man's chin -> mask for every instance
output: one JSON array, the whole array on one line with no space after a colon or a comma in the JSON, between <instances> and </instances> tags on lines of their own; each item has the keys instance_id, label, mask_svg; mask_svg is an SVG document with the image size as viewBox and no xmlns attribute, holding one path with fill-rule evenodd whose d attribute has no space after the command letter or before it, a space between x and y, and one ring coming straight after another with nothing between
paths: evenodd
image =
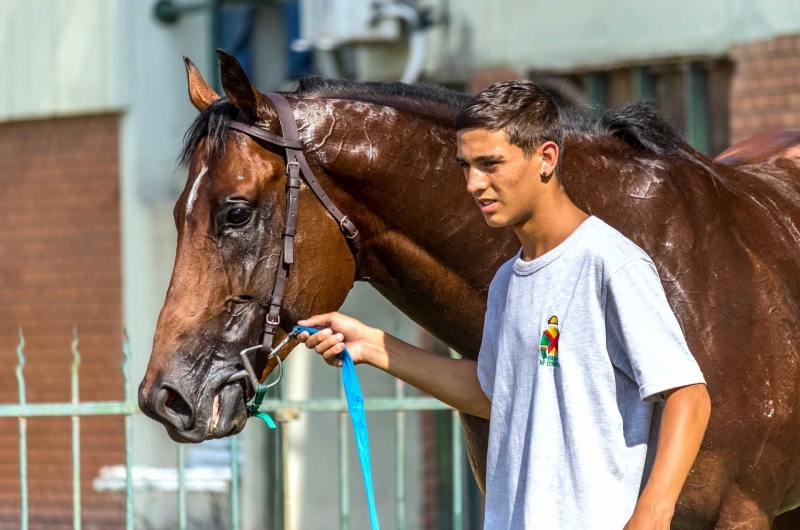
<instances>
[{"instance_id":1,"label":"man's chin","mask_svg":"<svg viewBox=\"0 0 800 530\"><path fill-rule=\"evenodd\" d=\"M484 214L484 218L488 226L495 228L501 228L509 225L505 221L504 223L502 218L498 216L489 214Z\"/></svg>"}]
</instances>

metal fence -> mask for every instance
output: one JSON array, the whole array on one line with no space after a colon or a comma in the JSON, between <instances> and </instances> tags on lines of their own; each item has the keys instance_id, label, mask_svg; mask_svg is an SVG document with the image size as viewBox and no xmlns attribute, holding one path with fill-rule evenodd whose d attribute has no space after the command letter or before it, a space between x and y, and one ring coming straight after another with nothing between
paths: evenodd
<instances>
[{"instance_id":1,"label":"metal fence","mask_svg":"<svg viewBox=\"0 0 800 530\"><path fill-rule=\"evenodd\" d=\"M127 530L134 529L133 433L132 416L140 413L137 402L131 400L130 383L130 348L127 338L123 338L121 367L125 401L80 402L79 393L79 369L81 360L77 330L73 330L71 376L71 401L61 403L28 403L26 399L24 337L21 329L16 350L18 361L15 371L18 384L18 404L0 404L0 418L17 418L19 429L20 495L20 529L27 530L29 521L27 467L27 417L70 417L72 421L72 464L73 528L81 529L80 434L81 416L123 416L125 424L125 522ZM347 406L341 386L339 399L287 400L285 385L281 385L276 396L265 400L261 409L274 415L280 426L282 458L278 473L285 474L288 467L288 449L287 430L282 426L302 413L339 413L339 526L341 530L350 529L350 500L349 496L350 466L348 449L350 422ZM395 495L396 529L406 529L405 435L406 411L451 410L448 406L431 397L406 397L403 383L397 380L394 398L365 398L365 410L370 411L393 411L395 415ZM464 529L463 490L463 440L460 421L457 411L452 411L452 530ZM230 523L232 530L241 529L239 447L238 437L232 437L230 441ZM177 509L178 529L187 529L186 446L177 443ZM284 506L289 504L288 480L281 480ZM289 516L284 516L284 527Z\"/></svg>"}]
</instances>

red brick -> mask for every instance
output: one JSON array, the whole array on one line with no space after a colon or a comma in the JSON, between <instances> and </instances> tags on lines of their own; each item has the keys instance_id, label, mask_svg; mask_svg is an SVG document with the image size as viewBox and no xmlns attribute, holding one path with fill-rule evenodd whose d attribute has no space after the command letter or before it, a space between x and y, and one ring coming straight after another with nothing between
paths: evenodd
<instances>
[{"instance_id":1,"label":"red brick","mask_svg":"<svg viewBox=\"0 0 800 530\"><path fill-rule=\"evenodd\" d=\"M795 127L800 123L800 35L789 35L763 41L738 45L732 48L731 55L736 62L736 70L731 84L730 113L731 137L734 142L759 134Z\"/></svg>"},{"instance_id":2,"label":"red brick","mask_svg":"<svg viewBox=\"0 0 800 530\"><path fill-rule=\"evenodd\" d=\"M16 364L17 328L25 328L27 397L30 402L60 402L70 400L70 379L72 327L77 325L80 335L80 394L82 400L118 400L122 398L121 356L121 282L118 135L118 116L94 116L0 124L0 223L4 228L0 242L0 368L0 403L17 402L17 384L13 369ZM71 422L69 418L31 418L28 422L30 528L71 528ZM118 528L123 526L123 501L120 496L94 492L91 482L101 466L124 463L124 426L122 418L81 418L81 481L84 528ZM19 506L19 473L17 420L0 418L0 528L18 528Z\"/></svg>"}]
</instances>

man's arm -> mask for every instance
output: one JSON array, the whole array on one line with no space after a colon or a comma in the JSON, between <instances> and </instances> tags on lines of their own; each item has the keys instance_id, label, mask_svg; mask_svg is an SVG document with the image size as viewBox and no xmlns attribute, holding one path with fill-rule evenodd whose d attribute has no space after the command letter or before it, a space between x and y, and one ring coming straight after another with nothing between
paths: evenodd
<instances>
[{"instance_id":1,"label":"man's arm","mask_svg":"<svg viewBox=\"0 0 800 530\"><path fill-rule=\"evenodd\" d=\"M432 354L400 340L375 328L370 328L357 320L338 313L330 313L299 321L301 325L317 328L321 331L309 337L307 333L301 333L298 337L308 348L312 348L322 355L329 364L336 364L335 358L346 345L355 363L365 363L380 369L436 398L454 408L468 414L489 419L491 402L481 388L477 375L477 361L459 360Z\"/></svg>"},{"instance_id":2,"label":"man's arm","mask_svg":"<svg viewBox=\"0 0 800 530\"><path fill-rule=\"evenodd\" d=\"M694 384L664 392L666 399L661 421L656 457L649 479L637 503L633 515L624 530L669 530L670 524L678 497L699 450L709 420L711 405L706 386L702 384Z\"/></svg>"}]
</instances>

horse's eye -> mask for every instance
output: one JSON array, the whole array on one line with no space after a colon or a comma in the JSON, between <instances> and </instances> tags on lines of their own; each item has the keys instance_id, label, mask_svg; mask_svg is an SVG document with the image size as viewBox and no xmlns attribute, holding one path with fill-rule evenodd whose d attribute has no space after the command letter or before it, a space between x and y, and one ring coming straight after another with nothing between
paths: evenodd
<instances>
[{"instance_id":1,"label":"horse's eye","mask_svg":"<svg viewBox=\"0 0 800 530\"><path fill-rule=\"evenodd\" d=\"M240 207L235 207L230 209L227 213L227 222L231 225L239 226L244 224L248 222L251 216L251 212L249 209Z\"/></svg>"}]
</instances>

